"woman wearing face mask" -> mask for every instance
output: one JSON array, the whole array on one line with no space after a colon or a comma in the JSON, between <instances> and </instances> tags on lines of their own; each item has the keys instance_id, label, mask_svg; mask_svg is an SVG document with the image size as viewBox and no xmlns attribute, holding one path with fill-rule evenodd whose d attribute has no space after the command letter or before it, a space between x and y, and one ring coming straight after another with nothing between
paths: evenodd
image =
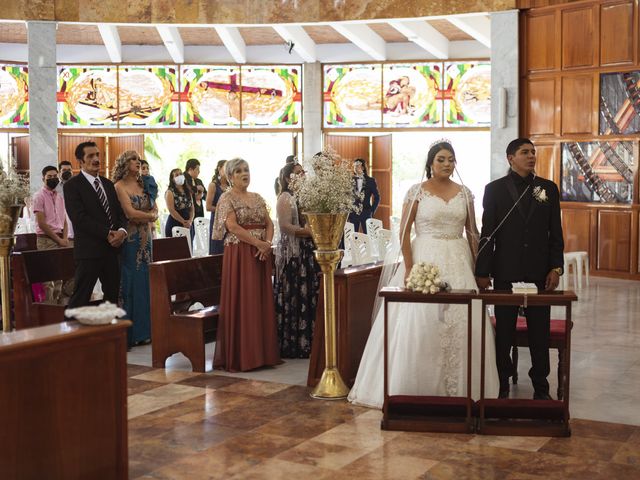
<instances>
[{"instance_id":1,"label":"woman wearing face mask","mask_svg":"<svg viewBox=\"0 0 640 480\"><path fill-rule=\"evenodd\" d=\"M194 228L192 224L195 212L192 198L192 193L189 188L185 183L185 177L180 168L174 168L170 173L169 186L165 194L165 202L170 214L165 226L165 237L171 237L173 227L177 226L190 229L192 241L195 233Z\"/></svg>"},{"instance_id":2,"label":"woman wearing face mask","mask_svg":"<svg viewBox=\"0 0 640 480\"><path fill-rule=\"evenodd\" d=\"M249 166L245 160L238 158L227 161L225 167L226 176L232 188L221 195L217 207L213 231L213 239L224 240L224 251L220 300L220 311L214 360L214 368L221 368L228 371L248 371L264 366L272 366L280 363L272 288L272 271L271 244L274 228L268 213L265 200L258 194L247 190L250 182Z\"/></svg>"}]
</instances>

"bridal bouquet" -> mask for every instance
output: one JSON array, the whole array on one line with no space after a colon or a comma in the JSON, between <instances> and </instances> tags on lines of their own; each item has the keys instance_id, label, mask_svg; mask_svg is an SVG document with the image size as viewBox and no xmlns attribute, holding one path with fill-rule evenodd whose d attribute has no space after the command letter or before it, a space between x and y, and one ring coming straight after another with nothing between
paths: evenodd
<instances>
[{"instance_id":1,"label":"bridal bouquet","mask_svg":"<svg viewBox=\"0 0 640 480\"><path fill-rule=\"evenodd\" d=\"M434 294L442 290L446 290L450 287L446 282L441 279L439 267L433 264L424 262L419 262L421 263L414 264L408 277L406 283L406 287L410 290L427 294Z\"/></svg>"}]
</instances>

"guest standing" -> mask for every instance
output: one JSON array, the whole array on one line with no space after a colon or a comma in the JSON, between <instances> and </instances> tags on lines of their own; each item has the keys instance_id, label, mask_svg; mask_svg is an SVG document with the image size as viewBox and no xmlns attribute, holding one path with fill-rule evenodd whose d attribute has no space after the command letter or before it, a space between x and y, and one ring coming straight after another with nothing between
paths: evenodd
<instances>
[{"instance_id":1,"label":"guest standing","mask_svg":"<svg viewBox=\"0 0 640 480\"><path fill-rule=\"evenodd\" d=\"M229 371L247 371L263 366L280 364L272 290L271 242L273 235L273 224L269 217L265 200L259 194L247 191L250 181L249 166L245 160L238 158L226 162L225 172L232 188L221 195L218 203L213 231L213 239L224 240L224 252L220 306L220 317L218 326L214 365Z\"/></svg>"},{"instance_id":2,"label":"guest standing","mask_svg":"<svg viewBox=\"0 0 640 480\"><path fill-rule=\"evenodd\" d=\"M380 201L380 197L375 179L367 174L367 172L364 159L358 159L354 160L354 203L357 208L356 211L349 214L348 221L354 224L354 231L358 232L362 226L362 232L367 233L366 220L373 217Z\"/></svg>"},{"instance_id":3,"label":"guest standing","mask_svg":"<svg viewBox=\"0 0 640 480\"><path fill-rule=\"evenodd\" d=\"M165 227L165 237L172 237L172 228L176 226L182 227L190 229L192 240L195 232L193 225L194 209L192 196L188 186L185 183L185 177L182 173L181 169L177 168L170 171L169 186L165 194L165 199L166 205L169 211L169 215Z\"/></svg>"},{"instance_id":4,"label":"guest standing","mask_svg":"<svg viewBox=\"0 0 640 480\"><path fill-rule=\"evenodd\" d=\"M205 205L203 199L205 193L204 186L197 185L194 197L194 218L200 217L204 217L204 213Z\"/></svg>"},{"instance_id":5,"label":"guest standing","mask_svg":"<svg viewBox=\"0 0 640 480\"><path fill-rule=\"evenodd\" d=\"M215 214L217 205L222 194L229 186L224 172L226 160L220 160L217 164L216 169L211 182L208 187L206 199L206 210L211 212L210 229L209 235L210 233L209 255L222 254L224 249L224 245L222 240L214 240L212 237L212 232L215 219Z\"/></svg>"},{"instance_id":6,"label":"guest standing","mask_svg":"<svg viewBox=\"0 0 640 480\"><path fill-rule=\"evenodd\" d=\"M119 201L128 220L127 229L127 237L123 245L121 260L120 305L127 313L127 318L133 322L128 332L128 347L150 341L151 336L150 329L150 301L149 278L149 264L152 260L152 244L151 223L157 219L157 208L151 205L150 195L144 191L143 182L140 174L141 164L138 154L134 151L126 151L117 158L113 179Z\"/></svg>"},{"instance_id":7,"label":"guest standing","mask_svg":"<svg viewBox=\"0 0 640 480\"><path fill-rule=\"evenodd\" d=\"M68 230L63 195L57 192L57 187L59 183L58 172L55 166L45 166L42 171L43 187L33 195L32 206L36 219L37 250L46 250L69 247ZM56 280L44 283L47 302L56 303L61 302L63 280Z\"/></svg>"},{"instance_id":8,"label":"guest standing","mask_svg":"<svg viewBox=\"0 0 640 480\"><path fill-rule=\"evenodd\" d=\"M293 176L305 175L301 164L288 164L280 171L280 184L282 189L277 201L277 216L280 234L276 249L276 268L274 290L280 354L284 358L308 358L311 350L312 337L319 287L319 268L315 260L313 252L315 247L311 237L311 232L300 216L295 198L290 190L290 181Z\"/></svg>"},{"instance_id":9,"label":"guest standing","mask_svg":"<svg viewBox=\"0 0 640 480\"><path fill-rule=\"evenodd\" d=\"M83 142L76 147L75 155L80 164L81 172L67 181L64 187L64 195L66 211L75 229L74 246L74 255L76 266L74 281L74 291L67 306L71 308L87 305L90 300L96 281L100 280L105 300L117 304L120 279L119 260L118 256L121 246L127 235L125 217L112 182L106 178L99 175L100 165L100 152L95 142Z\"/></svg>"}]
</instances>

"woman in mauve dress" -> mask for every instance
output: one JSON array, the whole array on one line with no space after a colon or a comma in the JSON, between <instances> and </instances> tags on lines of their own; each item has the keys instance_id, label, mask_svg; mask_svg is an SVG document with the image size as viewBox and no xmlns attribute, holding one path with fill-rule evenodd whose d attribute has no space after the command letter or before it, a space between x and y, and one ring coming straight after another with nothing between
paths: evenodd
<instances>
[{"instance_id":1,"label":"woman in mauve dress","mask_svg":"<svg viewBox=\"0 0 640 480\"><path fill-rule=\"evenodd\" d=\"M214 360L214 368L221 368L230 372L251 370L265 366L272 366L280 363L272 285L272 271L271 242L274 230L264 199L259 194L247 191L250 181L249 165L245 160L237 158L225 163L225 170L231 189L221 195L217 206L212 236L213 240L224 240L224 251L220 305L220 311Z\"/></svg>"}]
</instances>

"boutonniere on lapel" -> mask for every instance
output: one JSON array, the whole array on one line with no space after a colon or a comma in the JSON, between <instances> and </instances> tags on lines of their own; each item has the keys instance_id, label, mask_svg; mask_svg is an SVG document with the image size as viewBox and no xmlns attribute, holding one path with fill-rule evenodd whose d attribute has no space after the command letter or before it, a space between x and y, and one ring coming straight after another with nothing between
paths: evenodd
<instances>
[{"instance_id":1,"label":"boutonniere on lapel","mask_svg":"<svg viewBox=\"0 0 640 480\"><path fill-rule=\"evenodd\" d=\"M542 187L538 186L535 186L532 192L533 197L540 203L547 203L548 199L548 197L546 191Z\"/></svg>"}]
</instances>

